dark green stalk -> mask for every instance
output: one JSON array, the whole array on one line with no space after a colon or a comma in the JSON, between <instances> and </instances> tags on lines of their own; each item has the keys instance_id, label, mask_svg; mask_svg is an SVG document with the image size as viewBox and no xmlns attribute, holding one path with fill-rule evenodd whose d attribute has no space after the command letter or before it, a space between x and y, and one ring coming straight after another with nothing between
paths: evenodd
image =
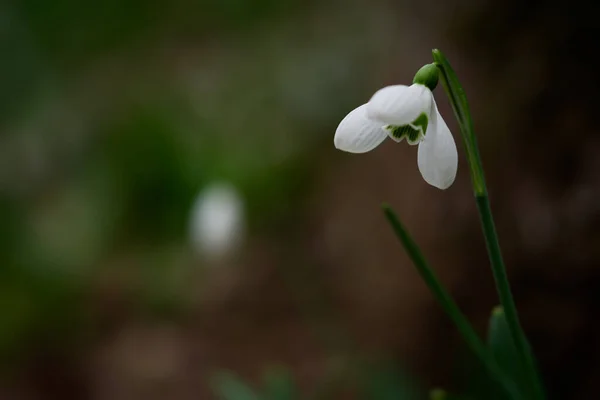
<instances>
[{"instance_id":1,"label":"dark green stalk","mask_svg":"<svg viewBox=\"0 0 600 400\"><path fill-rule=\"evenodd\" d=\"M484 173L466 97L455 73L447 60L439 50L433 50L433 57L439 69L443 86L447 94L459 124L470 168L473 187L491 265L500 301L506 315L506 320L520 360L528 376L529 390L533 399L541 400L545 398L544 392L538 375L533 356L529 349L527 339L519 321L517 310L512 294L497 235L488 197Z\"/></svg>"},{"instance_id":2,"label":"dark green stalk","mask_svg":"<svg viewBox=\"0 0 600 400\"><path fill-rule=\"evenodd\" d=\"M415 266L419 274L444 310L454 323L469 347L473 352L482 362L489 372L491 376L497 380L507 392L515 399L521 398L520 394L515 384L501 368L499 367L489 349L477 334L470 323L449 294L441 284L433 271L429 266L418 246L404 227L392 209L388 206L384 205L383 210L387 219L392 227L396 235L404 247L409 257Z\"/></svg>"}]
</instances>

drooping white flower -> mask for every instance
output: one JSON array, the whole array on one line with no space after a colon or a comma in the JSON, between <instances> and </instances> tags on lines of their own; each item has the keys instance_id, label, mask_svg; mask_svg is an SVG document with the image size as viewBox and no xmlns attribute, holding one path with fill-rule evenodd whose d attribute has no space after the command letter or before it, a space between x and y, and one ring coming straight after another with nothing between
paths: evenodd
<instances>
[{"instance_id":1,"label":"drooping white flower","mask_svg":"<svg viewBox=\"0 0 600 400\"><path fill-rule=\"evenodd\" d=\"M416 83L410 86L398 85L385 87L376 92L369 101L350 112L339 124L334 137L335 148L352 153L364 153L372 150L384 141L388 136L398 143L405 139L411 145L418 145L418 167L425 181L431 185L441 189L447 189L454 181L456 175L458 159L456 144L452 135L438 110L430 88L424 84ZM433 88L437 81L437 76Z\"/></svg>"},{"instance_id":2,"label":"drooping white flower","mask_svg":"<svg viewBox=\"0 0 600 400\"><path fill-rule=\"evenodd\" d=\"M212 259L220 258L228 254L239 245L243 235L244 227L244 211L243 200L235 187L227 183L220 183L210 184L200 192L192 208L190 220L190 238L193 246L199 253Z\"/></svg>"}]
</instances>

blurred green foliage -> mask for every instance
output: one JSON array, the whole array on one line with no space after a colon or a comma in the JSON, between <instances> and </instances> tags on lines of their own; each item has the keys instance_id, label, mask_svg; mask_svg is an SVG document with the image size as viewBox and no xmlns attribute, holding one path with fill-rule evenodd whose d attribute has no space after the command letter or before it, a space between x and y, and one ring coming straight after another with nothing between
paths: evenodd
<instances>
[{"instance_id":1,"label":"blurred green foliage","mask_svg":"<svg viewBox=\"0 0 600 400\"><path fill-rule=\"evenodd\" d=\"M275 368L267 369L263 375L262 384L259 388L253 388L238 376L229 372L222 372L213 379L214 392L223 400L274 400L315 399L325 399L334 398L341 393L350 393L349 389L358 389L362 399L385 400L400 399L407 400L423 398L423 393L409 376L400 369L382 366L376 367L361 367L356 380L352 378L353 373L337 382L326 376L322 381L321 385L316 392L309 395L302 393L295 383L290 372L282 368Z\"/></svg>"},{"instance_id":2,"label":"blurred green foliage","mask_svg":"<svg viewBox=\"0 0 600 400\"><path fill-rule=\"evenodd\" d=\"M89 69L111 56L144 62L143 52L164 42L185 40L202 41L210 35L255 29L260 22L307 4L296 1L244 0L192 2L185 0L151 2L135 0L84 3L68 0L53 2L26 0L0 4L0 94L0 154L5 170L0 182L0 355L17 354L41 337L65 335L64 329L79 332L86 320L85 300L90 288L88 282L109 264L130 253L141 265L141 302L175 309L180 283L169 281L169 270L184 268L181 249L185 249L189 210L198 191L214 180L226 179L239 187L246 199L251 228L268 230L299 201L308 184L309 162L303 153L292 148L301 141L289 140L295 129L282 132L290 157L282 157L275 129L287 123L268 118L268 114L282 112L262 107L246 115L258 93L273 105L277 104L271 83L242 76L217 82L218 87L208 98L192 97L187 84L181 85L176 75L148 83L148 77L131 75L111 82L111 72L100 80L113 87L107 94L93 73L85 82ZM259 73L240 66L245 75ZM159 67L157 58L150 70ZM138 268L124 265L118 268Z\"/></svg>"},{"instance_id":3,"label":"blurred green foliage","mask_svg":"<svg viewBox=\"0 0 600 400\"><path fill-rule=\"evenodd\" d=\"M224 400L292 400L302 398L296 386L290 373L284 369L280 368L266 370L264 375L262 388L258 390L253 389L232 373L224 372L217 376L213 381L214 390L219 397Z\"/></svg>"},{"instance_id":4,"label":"blurred green foliage","mask_svg":"<svg viewBox=\"0 0 600 400\"><path fill-rule=\"evenodd\" d=\"M93 337L101 317L92 306L107 276L123 284L124 297L135 301L136 312L167 318L186 309L191 253L187 242L188 216L196 195L212 181L225 180L235 185L244 196L250 232L279 235L297 222L291 217L310 197L312 179L320 172L320 151L331 144L332 115L339 117L363 95L360 80L374 50L360 24L337 21L337 37L328 19L318 33L329 40L308 47L295 28L307 22L294 20L318 3L295 0L173 0L169 1L111 0L101 2L18 0L0 3L0 341L0 360L5 371L16 370L42 346L69 352ZM254 388L230 373L215 378L214 391L225 400L263 399L288 400L303 398L290 370L268 370L260 387ZM377 367L359 371L357 379L341 380L371 399L416 399L425 397L409 377L398 369ZM265 28L271 22L277 34ZM326 386L336 380L325 376Z\"/></svg>"}]
</instances>

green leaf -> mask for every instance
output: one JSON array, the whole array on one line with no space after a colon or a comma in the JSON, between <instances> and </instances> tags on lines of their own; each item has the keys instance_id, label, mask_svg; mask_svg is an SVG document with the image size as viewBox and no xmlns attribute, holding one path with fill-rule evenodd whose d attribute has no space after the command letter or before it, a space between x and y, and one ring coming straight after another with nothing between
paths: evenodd
<instances>
[{"instance_id":1,"label":"green leaf","mask_svg":"<svg viewBox=\"0 0 600 400\"><path fill-rule=\"evenodd\" d=\"M414 378L396 366L389 364L372 367L361 372L361 379L365 379L365 383L363 386L364 394L360 397L374 400L395 400L399 399L406 400L414 400L423 398L423 391L418 388Z\"/></svg>"},{"instance_id":2,"label":"green leaf","mask_svg":"<svg viewBox=\"0 0 600 400\"><path fill-rule=\"evenodd\" d=\"M510 375L520 388L527 388L528 381L516 347L512 338L503 308L498 306L493 309L489 322L488 337L488 344L500 367ZM528 345L527 350L531 351Z\"/></svg>"},{"instance_id":3,"label":"green leaf","mask_svg":"<svg viewBox=\"0 0 600 400\"><path fill-rule=\"evenodd\" d=\"M498 383L492 378L487 370L481 367L480 361L470 352L460 349L456 355L456 363L453 368L454 376L458 386L461 390L460 392L466 399L481 400L479 399L492 400L507 400L512 398L499 388Z\"/></svg>"},{"instance_id":4,"label":"green leaf","mask_svg":"<svg viewBox=\"0 0 600 400\"><path fill-rule=\"evenodd\" d=\"M265 385L265 392L264 399L269 400L293 400L299 398L298 391L296 387L292 376L286 369L278 368L268 370L264 377Z\"/></svg>"},{"instance_id":5,"label":"green leaf","mask_svg":"<svg viewBox=\"0 0 600 400\"><path fill-rule=\"evenodd\" d=\"M240 379L231 373L227 372L223 372L216 376L213 381L213 389L219 399L226 400L260 400L260 396Z\"/></svg>"}]
</instances>

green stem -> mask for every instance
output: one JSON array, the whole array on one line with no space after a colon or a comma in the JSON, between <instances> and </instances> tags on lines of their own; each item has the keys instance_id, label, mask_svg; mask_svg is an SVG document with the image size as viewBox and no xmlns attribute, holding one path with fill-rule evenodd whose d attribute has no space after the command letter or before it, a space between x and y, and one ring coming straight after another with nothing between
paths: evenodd
<instances>
[{"instance_id":1,"label":"green stem","mask_svg":"<svg viewBox=\"0 0 600 400\"><path fill-rule=\"evenodd\" d=\"M514 399L520 398L519 391L515 384L503 370L499 366L490 351L477 334L465 316L449 294L441 284L433 271L429 266L418 246L404 227L392 209L388 206L384 205L383 210L387 219L392 227L394 232L403 245L409 257L415 266L419 274L435 297L446 313L452 320L469 347L489 371L491 376L495 378Z\"/></svg>"},{"instance_id":2,"label":"green stem","mask_svg":"<svg viewBox=\"0 0 600 400\"><path fill-rule=\"evenodd\" d=\"M492 269L500 301L504 310L512 339L525 371L528 375L528 379L530 383L530 390L535 399L544 399L544 392L537 371L534 359L529 347L528 342L520 323L516 307L509 283L507 274L503 259L491 210L488 196L476 196L476 201L480 216L489 256L491 261Z\"/></svg>"},{"instance_id":3,"label":"green stem","mask_svg":"<svg viewBox=\"0 0 600 400\"><path fill-rule=\"evenodd\" d=\"M517 310L512 294L497 235L488 197L484 173L466 97L455 73L447 60L439 50L433 50L433 57L440 71L442 83L458 120L470 168L473 187L492 269L500 301L505 312L508 326L521 363L528 376L529 390L534 399L544 399L545 395L538 375L533 356L529 349L527 339L519 321Z\"/></svg>"}]
</instances>

